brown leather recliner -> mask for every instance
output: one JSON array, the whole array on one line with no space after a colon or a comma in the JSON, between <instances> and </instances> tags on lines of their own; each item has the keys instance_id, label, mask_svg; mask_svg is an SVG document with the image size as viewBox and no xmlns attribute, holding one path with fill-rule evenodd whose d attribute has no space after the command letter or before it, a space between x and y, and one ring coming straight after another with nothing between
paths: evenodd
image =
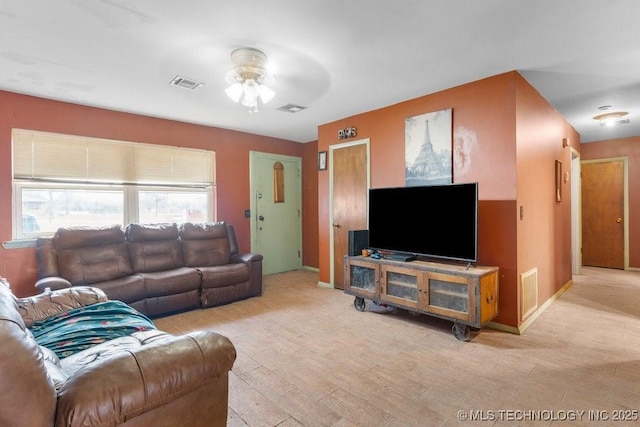
<instances>
[{"instance_id":1,"label":"brown leather recliner","mask_svg":"<svg viewBox=\"0 0 640 427\"><path fill-rule=\"evenodd\" d=\"M228 303L262 294L262 254L239 253L233 227L223 222L210 223L158 224L129 224L124 230L119 226L99 228L78 227L60 228L52 238L39 238L36 243L39 279L35 286L42 292L48 288L52 290L75 286L91 286L101 288L110 299L122 301L149 316L156 316L197 307L208 307Z\"/></svg>"},{"instance_id":2,"label":"brown leather recliner","mask_svg":"<svg viewBox=\"0 0 640 427\"><path fill-rule=\"evenodd\" d=\"M182 250L182 243L179 239L179 230L177 224L157 224L153 225L129 224L125 230L125 235L132 269L132 273L143 278L145 290L144 294L145 304L144 312L153 315L196 307L200 304L200 297L201 279L200 274L196 269L185 266Z\"/></svg>"},{"instance_id":3,"label":"brown leather recliner","mask_svg":"<svg viewBox=\"0 0 640 427\"><path fill-rule=\"evenodd\" d=\"M228 375L236 356L234 345L225 337L210 331L199 331L180 336L174 336L155 330L134 333L130 336L114 339L59 360L55 353L37 343L27 327L34 322L79 307L107 300L105 294L96 288L75 287L22 299L15 298L6 286L0 285L0 388L3 392L0 402L0 426L114 426L124 424L128 426L225 426L227 422L228 402Z\"/></svg>"},{"instance_id":4,"label":"brown leather recliner","mask_svg":"<svg viewBox=\"0 0 640 427\"><path fill-rule=\"evenodd\" d=\"M201 276L201 303L203 307L207 307L219 305L242 299L243 295L259 296L262 292L261 286L262 262L255 262L254 254L238 254L228 242L235 241L235 237L229 238L230 228L208 223L185 223L180 226L180 238L182 242L184 261L185 266L196 268Z\"/></svg>"}]
</instances>

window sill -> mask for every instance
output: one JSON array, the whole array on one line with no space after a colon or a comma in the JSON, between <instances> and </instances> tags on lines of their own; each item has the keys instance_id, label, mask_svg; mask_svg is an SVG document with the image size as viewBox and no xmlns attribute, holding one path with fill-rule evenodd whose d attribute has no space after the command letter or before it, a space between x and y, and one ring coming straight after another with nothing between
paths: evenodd
<instances>
[{"instance_id":1,"label":"window sill","mask_svg":"<svg viewBox=\"0 0 640 427\"><path fill-rule=\"evenodd\" d=\"M17 249L35 247L36 241L36 239L22 239L18 240L14 240L8 241L2 243L2 247L5 249Z\"/></svg>"}]
</instances>

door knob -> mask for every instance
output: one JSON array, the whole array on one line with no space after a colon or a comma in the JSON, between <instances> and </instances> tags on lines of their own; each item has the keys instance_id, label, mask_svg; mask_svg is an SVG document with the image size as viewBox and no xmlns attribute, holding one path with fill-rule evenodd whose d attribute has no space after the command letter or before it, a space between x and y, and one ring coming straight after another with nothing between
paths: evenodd
<instances>
[{"instance_id":1,"label":"door knob","mask_svg":"<svg viewBox=\"0 0 640 427\"><path fill-rule=\"evenodd\" d=\"M333 228L339 228L342 227L338 224L333 224Z\"/></svg>"},{"instance_id":2,"label":"door knob","mask_svg":"<svg viewBox=\"0 0 640 427\"><path fill-rule=\"evenodd\" d=\"M257 218L261 221L264 221L264 216L261 215Z\"/></svg>"},{"instance_id":3,"label":"door knob","mask_svg":"<svg viewBox=\"0 0 640 427\"><path fill-rule=\"evenodd\" d=\"M621 223L622 221L622 217L621 219L620 217L616 219L616 223Z\"/></svg>"}]
</instances>

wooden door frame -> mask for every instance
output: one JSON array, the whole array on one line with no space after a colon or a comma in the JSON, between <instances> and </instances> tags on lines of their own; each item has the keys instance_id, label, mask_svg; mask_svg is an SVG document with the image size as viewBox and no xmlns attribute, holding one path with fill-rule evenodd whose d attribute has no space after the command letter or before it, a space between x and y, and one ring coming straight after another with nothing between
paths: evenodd
<instances>
[{"instance_id":1,"label":"wooden door frame","mask_svg":"<svg viewBox=\"0 0 640 427\"><path fill-rule=\"evenodd\" d=\"M330 167L329 184L329 221L328 226L330 231L329 235L330 263L330 287L335 289L334 271L335 267L334 259L335 255L334 246L334 210L333 212L334 206L333 200L334 190L333 171L332 167L334 150L359 145L365 144L366 148L366 186L369 190L371 182L370 179L371 175L370 168L370 139L366 138L329 146L329 163ZM368 195L367 193L367 213L368 211Z\"/></svg>"},{"instance_id":2,"label":"wooden door frame","mask_svg":"<svg viewBox=\"0 0 640 427\"><path fill-rule=\"evenodd\" d=\"M580 274L582 265L582 221L581 178L581 163L580 152L571 147L571 212L572 248L572 274Z\"/></svg>"},{"instance_id":3,"label":"wooden door frame","mask_svg":"<svg viewBox=\"0 0 640 427\"><path fill-rule=\"evenodd\" d=\"M623 233L624 270L629 270L629 218L628 183L628 157L624 156L625 157L598 158L600 159L581 160L581 164L588 163L599 163L621 161L623 164L623 216L624 220Z\"/></svg>"}]
</instances>

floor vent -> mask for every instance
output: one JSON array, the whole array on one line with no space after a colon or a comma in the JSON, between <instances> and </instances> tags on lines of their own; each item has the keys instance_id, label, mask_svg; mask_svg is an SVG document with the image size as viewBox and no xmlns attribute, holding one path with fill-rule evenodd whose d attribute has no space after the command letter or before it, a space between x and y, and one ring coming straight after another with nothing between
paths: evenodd
<instances>
[{"instance_id":1,"label":"floor vent","mask_svg":"<svg viewBox=\"0 0 640 427\"><path fill-rule=\"evenodd\" d=\"M537 268L534 268L520 275L521 297L521 320L525 320L529 316L537 309L538 305L537 301L538 299L538 276Z\"/></svg>"}]
</instances>

